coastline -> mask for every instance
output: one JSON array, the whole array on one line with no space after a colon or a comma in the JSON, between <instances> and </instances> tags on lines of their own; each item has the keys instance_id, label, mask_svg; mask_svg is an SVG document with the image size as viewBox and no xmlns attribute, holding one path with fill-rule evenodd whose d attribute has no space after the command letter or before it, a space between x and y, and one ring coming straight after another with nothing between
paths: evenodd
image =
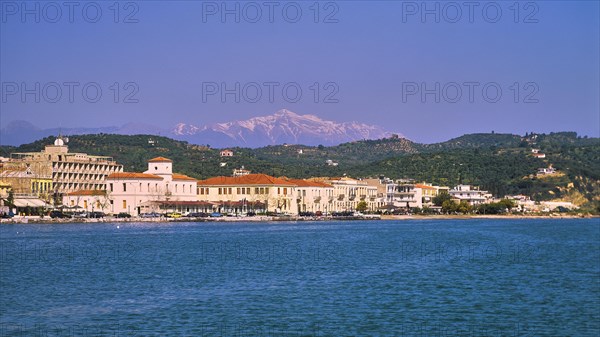
<instances>
[{"instance_id":1,"label":"coastline","mask_svg":"<svg viewBox=\"0 0 600 337\"><path fill-rule=\"evenodd\" d=\"M296 222L301 221L385 221L400 220L465 220L488 219L498 220L499 219L568 219L583 219L600 218L600 215L568 215L555 214L541 215L516 215L513 214L509 215L382 215L376 218L372 217L308 217L292 216L280 217L266 216L244 217L197 218L166 218L166 217L154 218L84 218L62 219L40 218L36 216L21 216L8 219L0 219L0 225L11 224L57 224L102 223L142 223L188 222L257 222L257 223L282 221L291 221Z\"/></svg>"}]
</instances>

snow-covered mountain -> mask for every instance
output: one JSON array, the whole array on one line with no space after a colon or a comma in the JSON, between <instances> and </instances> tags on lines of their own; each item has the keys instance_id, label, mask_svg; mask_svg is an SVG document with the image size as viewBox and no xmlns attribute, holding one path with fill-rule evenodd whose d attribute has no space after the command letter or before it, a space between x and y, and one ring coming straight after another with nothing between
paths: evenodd
<instances>
[{"instance_id":1,"label":"snow-covered mountain","mask_svg":"<svg viewBox=\"0 0 600 337\"><path fill-rule=\"evenodd\" d=\"M18 145L32 142L44 137L56 135L60 133L67 135L105 133L122 134L126 135L141 134L159 135L187 141L193 144L209 144L215 148L236 146L247 147L257 147L287 143L292 144L317 145L335 145L345 142L364 139L377 139L387 137L393 134L378 126L355 122L345 122L341 123L325 120L313 115L299 115L283 108L272 115L251 118L247 120L235 121L200 126L181 122L171 129L166 129L143 123L129 123L119 127L112 126L89 128L56 128L42 129L26 121L12 121L0 130L0 145Z\"/></svg>"},{"instance_id":2,"label":"snow-covered mountain","mask_svg":"<svg viewBox=\"0 0 600 337\"><path fill-rule=\"evenodd\" d=\"M340 143L363 139L375 139L389 137L392 133L380 127L357 122L346 122L340 123L332 121L324 120L314 115L300 115L288 110L282 109L271 115L251 118L247 120L218 123L205 126L199 126L191 124L179 123L172 131L176 138L186 140L193 143L207 143L216 147L233 146L240 146L255 147L287 143L292 144L317 145L335 145Z\"/></svg>"}]
</instances>

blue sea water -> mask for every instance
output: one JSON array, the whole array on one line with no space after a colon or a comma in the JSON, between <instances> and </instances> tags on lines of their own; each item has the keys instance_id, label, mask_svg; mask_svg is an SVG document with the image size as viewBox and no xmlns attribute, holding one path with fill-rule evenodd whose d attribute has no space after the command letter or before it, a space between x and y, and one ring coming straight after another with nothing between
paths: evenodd
<instances>
[{"instance_id":1,"label":"blue sea water","mask_svg":"<svg viewBox=\"0 0 600 337\"><path fill-rule=\"evenodd\" d=\"M153 223L18 225L0 225L0 336L596 336L600 335L600 219L544 220L507 220L447 220L241 223Z\"/></svg>"}]
</instances>

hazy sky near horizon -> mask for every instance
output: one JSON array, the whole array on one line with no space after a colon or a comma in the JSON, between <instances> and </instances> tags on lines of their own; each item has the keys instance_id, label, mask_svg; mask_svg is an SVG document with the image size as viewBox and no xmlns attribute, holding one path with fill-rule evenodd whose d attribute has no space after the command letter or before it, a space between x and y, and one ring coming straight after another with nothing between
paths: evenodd
<instances>
[{"instance_id":1,"label":"hazy sky near horizon","mask_svg":"<svg viewBox=\"0 0 600 337\"><path fill-rule=\"evenodd\" d=\"M40 127L78 127L117 126L131 122L167 127L183 122L199 125L271 114L283 107L299 114L312 114L335 121L356 121L379 125L419 142L436 142L472 132L507 132L511 133L569 131L600 137L600 7L597 1L494 2L347 1L333 2L234 2L168 1L118 2L118 11L113 2L75 2L71 9L63 2L26 2L0 1L0 73L2 89L0 128L14 120L26 120Z\"/></svg>"}]
</instances>

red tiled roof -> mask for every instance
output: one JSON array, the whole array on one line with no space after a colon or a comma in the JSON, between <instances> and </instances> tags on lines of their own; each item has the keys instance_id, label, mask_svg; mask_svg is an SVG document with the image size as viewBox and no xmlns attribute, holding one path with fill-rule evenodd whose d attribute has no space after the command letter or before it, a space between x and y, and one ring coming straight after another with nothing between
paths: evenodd
<instances>
[{"instance_id":1,"label":"red tiled roof","mask_svg":"<svg viewBox=\"0 0 600 337\"><path fill-rule=\"evenodd\" d=\"M285 178L285 180L300 187L333 187L333 186L322 182L316 181L312 181L300 179L295 179Z\"/></svg>"},{"instance_id":2,"label":"red tiled roof","mask_svg":"<svg viewBox=\"0 0 600 337\"><path fill-rule=\"evenodd\" d=\"M428 185L420 184L415 184L415 187L418 188L427 189L431 189L435 190L437 188Z\"/></svg>"},{"instance_id":3,"label":"red tiled roof","mask_svg":"<svg viewBox=\"0 0 600 337\"><path fill-rule=\"evenodd\" d=\"M118 173L113 173L109 175L106 179L145 179L162 180L163 178L159 176L151 174L143 173L124 172L120 172Z\"/></svg>"},{"instance_id":4,"label":"red tiled roof","mask_svg":"<svg viewBox=\"0 0 600 337\"><path fill-rule=\"evenodd\" d=\"M198 181L198 186L212 186L225 185L230 186L253 185L267 185L290 186L295 186L295 184L289 182L282 179L277 178L263 174L249 174L244 176L236 177L230 177L220 176Z\"/></svg>"},{"instance_id":5,"label":"red tiled roof","mask_svg":"<svg viewBox=\"0 0 600 337\"><path fill-rule=\"evenodd\" d=\"M164 157L156 157L151 159L147 162L153 163L158 162L171 162L173 161L169 159Z\"/></svg>"},{"instance_id":6,"label":"red tiled roof","mask_svg":"<svg viewBox=\"0 0 600 337\"><path fill-rule=\"evenodd\" d=\"M104 196L106 195L106 191L102 190L79 190L72 192L66 194L69 196Z\"/></svg>"},{"instance_id":7,"label":"red tiled roof","mask_svg":"<svg viewBox=\"0 0 600 337\"><path fill-rule=\"evenodd\" d=\"M175 180L181 180L192 181L196 181L196 179L182 174L173 173L172 175L172 179Z\"/></svg>"}]
</instances>

